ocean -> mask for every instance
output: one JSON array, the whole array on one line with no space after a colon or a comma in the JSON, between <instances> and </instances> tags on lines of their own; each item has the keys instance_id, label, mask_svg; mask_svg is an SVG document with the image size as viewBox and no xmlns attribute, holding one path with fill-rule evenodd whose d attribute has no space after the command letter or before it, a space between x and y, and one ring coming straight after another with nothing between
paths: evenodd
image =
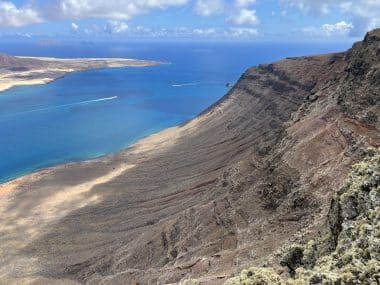
<instances>
[{"instance_id":1,"label":"ocean","mask_svg":"<svg viewBox=\"0 0 380 285\"><path fill-rule=\"evenodd\" d=\"M84 42L54 43L2 41L0 45L0 52L15 55L64 57L118 57L159 60L169 62L158 66L138 68L129 67L100 69L71 73L51 83L43 85L16 87L0 93L0 182L4 182L43 168L63 163L90 159L121 150L147 135L184 122L194 117L219 99L228 92L227 83L234 83L248 67L262 63L268 63L285 57L341 51L346 50L350 43L313 43L305 44L295 43L215 42L134 41L104 42L94 43Z\"/></svg>"}]
</instances>

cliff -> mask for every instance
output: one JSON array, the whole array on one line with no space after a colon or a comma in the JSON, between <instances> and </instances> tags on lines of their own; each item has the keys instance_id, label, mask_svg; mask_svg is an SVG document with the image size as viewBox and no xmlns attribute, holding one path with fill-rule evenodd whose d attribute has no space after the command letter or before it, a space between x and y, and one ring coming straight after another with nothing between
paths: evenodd
<instances>
[{"instance_id":1,"label":"cliff","mask_svg":"<svg viewBox=\"0 0 380 285\"><path fill-rule=\"evenodd\" d=\"M0 276L8 282L32 281L45 283L66 282L96 284L164 284L182 281L186 283L221 284L245 268L255 266L268 277L279 282L293 275L300 266L282 260L284 255L293 244L304 245L320 236L331 236L331 229L328 225L332 202L338 190L342 188L353 164L364 158L369 147L377 149L380 145L379 121L380 51L380 29L368 33L363 42L355 44L348 52L327 55L293 58L251 68L245 72L237 83L225 97L192 121L149 137L118 154L91 161L55 167L4 185L3 197L0 201ZM337 244L332 243L327 251L333 251Z\"/></svg>"}]
</instances>

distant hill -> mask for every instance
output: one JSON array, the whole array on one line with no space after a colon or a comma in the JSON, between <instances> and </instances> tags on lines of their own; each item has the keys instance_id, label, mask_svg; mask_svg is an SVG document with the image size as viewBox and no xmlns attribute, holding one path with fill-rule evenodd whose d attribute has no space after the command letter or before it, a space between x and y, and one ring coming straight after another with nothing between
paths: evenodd
<instances>
[{"instance_id":1,"label":"distant hill","mask_svg":"<svg viewBox=\"0 0 380 285\"><path fill-rule=\"evenodd\" d=\"M30 59L20 58L13 56L5 54L0 54L0 69L5 69L13 71L18 71L16 70L25 71L34 68L40 68L44 66L45 66L41 61Z\"/></svg>"},{"instance_id":2,"label":"distant hill","mask_svg":"<svg viewBox=\"0 0 380 285\"><path fill-rule=\"evenodd\" d=\"M5 67L3 66L8 66L17 62L18 61L17 58L14 57L9 55L4 54L0 54L0 66Z\"/></svg>"}]
</instances>

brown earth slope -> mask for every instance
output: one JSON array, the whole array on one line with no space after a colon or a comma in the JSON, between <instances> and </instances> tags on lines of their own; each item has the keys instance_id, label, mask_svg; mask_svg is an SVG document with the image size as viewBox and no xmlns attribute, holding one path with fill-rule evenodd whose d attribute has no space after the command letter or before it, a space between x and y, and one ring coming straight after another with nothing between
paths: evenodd
<instances>
[{"instance_id":1,"label":"brown earth slope","mask_svg":"<svg viewBox=\"0 0 380 285\"><path fill-rule=\"evenodd\" d=\"M0 277L3 283L20 282L34 282L38 284L68 284L72 283L105 284L165 284L196 277L205 284L219 284L248 265L270 264L280 271L277 255L285 245L315 237L325 223L331 200L335 190L341 187L352 164L363 156L367 146L379 147L380 30L375 30L348 52L328 55L293 58L249 69L223 99L191 122L149 137L120 153L97 160L60 166L40 172L0 186Z\"/></svg>"}]
</instances>

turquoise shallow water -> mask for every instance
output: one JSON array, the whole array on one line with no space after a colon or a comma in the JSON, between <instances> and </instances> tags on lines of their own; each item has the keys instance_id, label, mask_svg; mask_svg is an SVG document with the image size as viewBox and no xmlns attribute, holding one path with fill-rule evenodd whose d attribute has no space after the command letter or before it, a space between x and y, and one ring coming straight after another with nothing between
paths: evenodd
<instances>
[{"instance_id":1,"label":"turquoise shallow water","mask_svg":"<svg viewBox=\"0 0 380 285\"><path fill-rule=\"evenodd\" d=\"M82 57L120 57L165 60L172 63L153 67L100 69L68 74L63 78L46 85L16 87L4 92L0 93L0 183L42 168L56 164L93 158L119 150L145 136L168 127L176 125L192 118L223 96L229 90L224 86L228 82L235 82L246 68L255 64L268 62L288 56L344 50L347 46L334 44L316 45L298 45L239 43L156 43L141 42L132 44L122 43L93 45L73 43L68 46L51 47L41 46L34 43L0 43L0 52L37 56Z\"/></svg>"}]
</instances>

